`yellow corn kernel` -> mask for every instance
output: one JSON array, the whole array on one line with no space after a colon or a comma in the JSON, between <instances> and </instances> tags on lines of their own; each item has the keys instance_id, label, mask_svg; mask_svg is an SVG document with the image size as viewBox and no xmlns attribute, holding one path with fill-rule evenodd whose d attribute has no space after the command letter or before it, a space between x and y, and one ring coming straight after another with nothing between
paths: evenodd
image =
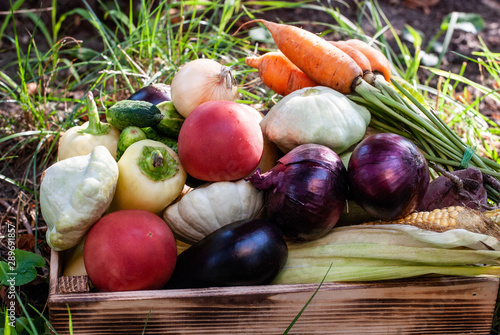
<instances>
[{"instance_id":1,"label":"yellow corn kernel","mask_svg":"<svg viewBox=\"0 0 500 335\"><path fill-rule=\"evenodd\" d=\"M430 230L446 230L451 229L457 225L457 221L456 219L458 212L466 209L463 207L448 207L441 209L436 209L432 211L428 211L414 212L404 217L397 219L385 221L381 220L373 221L364 224L407 224Z\"/></svg>"},{"instance_id":2,"label":"yellow corn kernel","mask_svg":"<svg viewBox=\"0 0 500 335\"><path fill-rule=\"evenodd\" d=\"M500 224L500 209L493 209L495 210L491 210L484 213L485 216L494 222L498 224Z\"/></svg>"},{"instance_id":3,"label":"yellow corn kernel","mask_svg":"<svg viewBox=\"0 0 500 335\"><path fill-rule=\"evenodd\" d=\"M414 226L423 229L440 232L453 229L463 229L500 238L500 226L496 223L500 222L500 210L492 211L484 213L465 207L459 206L451 206L445 208L437 209L430 211L415 212L401 218L386 221L380 220L364 223L365 225L388 224L405 224Z\"/></svg>"}]
</instances>

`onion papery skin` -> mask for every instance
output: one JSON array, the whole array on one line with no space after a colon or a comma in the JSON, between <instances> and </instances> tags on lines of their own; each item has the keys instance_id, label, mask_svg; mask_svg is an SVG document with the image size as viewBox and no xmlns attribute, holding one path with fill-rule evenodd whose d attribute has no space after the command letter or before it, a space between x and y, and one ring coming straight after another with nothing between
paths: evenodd
<instances>
[{"instance_id":1,"label":"onion papery skin","mask_svg":"<svg viewBox=\"0 0 500 335\"><path fill-rule=\"evenodd\" d=\"M369 137L359 143L355 148L349 161L348 168L350 195L368 214L381 219L391 219L407 215L416 209L426 192L430 182L430 176L427 162L417 146L409 140L399 135L390 133L380 133Z\"/></svg>"},{"instance_id":2,"label":"onion papery skin","mask_svg":"<svg viewBox=\"0 0 500 335\"><path fill-rule=\"evenodd\" d=\"M177 111L185 118L197 107L203 103L209 101L223 100L226 101L234 101L238 98L239 94L236 82L229 67L223 65L212 59L200 58L191 61L185 64L177 71L172 80L171 85L171 93L172 101Z\"/></svg>"},{"instance_id":3,"label":"onion papery skin","mask_svg":"<svg viewBox=\"0 0 500 335\"><path fill-rule=\"evenodd\" d=\"M280 227L284 235L293 240L314 240L328 233L338 221L345 206L348 192L348 178L346 169L338 155L326 146L314 144L304 144L295 148L281 158L274 167L262 175L258 169L249 179L257 189L265 191L266 195L265 215Z\"/></svg>"},{"instance_id":4,"label":"onion papery skin","mask_svg":"<svg viewBox=\"0 0 500 335\"><path fill-rule=\"evenodd\" d=\"M473 209L482 210L481 205L487 205L487 190L484 185L483 174L479 169L472 167L462 170L458 170L449 172L461 181L463 189L456 187L455 183L448 176L442 175L431 181L425 195L417 208L418 211L431 211L435 209L453 206L466 206Z\"/></svg>"}]
</instances>

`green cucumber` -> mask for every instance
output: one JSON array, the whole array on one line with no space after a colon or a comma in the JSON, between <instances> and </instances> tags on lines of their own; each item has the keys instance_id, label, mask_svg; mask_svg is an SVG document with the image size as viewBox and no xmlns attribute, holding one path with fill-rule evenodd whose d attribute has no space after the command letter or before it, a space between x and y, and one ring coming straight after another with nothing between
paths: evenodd
<instances>
[{"instance_id":1,"label":"green cucumber","mask_svg":"<svg viewBox=\"0 0 500 335\"><path fill-rule=\"evenodd\" d=\"M154 140L158 137L161 136L154 128L150 127L146 127L142 128L142 130L146 135L148 139Z\"/></svg>"},{"instance_id":2,"label":"green cucumber","mask_svg":"<svg viewBox=\"0 0 500 335\"><path fill-rule=\"evenodd\" d=\"M137 100L123 100L116 103L106 111L106 116L107 122L120 130L122 130L129 126L136 126L142 128L156 126L163 118L161 111L153 104L149 102Z\"/></svg>"},{"instance_id":3,"label":"green cucumber","mask_svg":"<svg viewBox=\"0 0 500 335\"><path fill-rule=\"evenodd\" d=\"M142 130L145 134L147 138L153 140L158 141L166 145L171 148L174 152L178 153L178 144L177 140L164 135L153 128L151 127L144 127L146 128L142 128Z\"/></svg>"},{"instance_id":4,"label":"green cucumber","mask_svg":"<svg viewBox=\"0 0 500 335\"><path fill-rule=\"evenodd\" d=\"M174 106L172 101L165 101L156 105L161 112L163 116L163 118L155 127L156 130L167 136L177 138L179 134L180 130L185 118L176 110Z\"/></svg>"},{"instance_id":5,"label":"green cucumber","mask_svg":"<svg viewBox=\"0 0 500 335\"><path fill-rule=\"evenodd\" d=\"M135 126L129 126L122 130L119 137L117 146L116 159L118 160L128 147L132 144L138 141L142 140L147 139L146 133L140 128Z\"/></svg>"}]
</instances>

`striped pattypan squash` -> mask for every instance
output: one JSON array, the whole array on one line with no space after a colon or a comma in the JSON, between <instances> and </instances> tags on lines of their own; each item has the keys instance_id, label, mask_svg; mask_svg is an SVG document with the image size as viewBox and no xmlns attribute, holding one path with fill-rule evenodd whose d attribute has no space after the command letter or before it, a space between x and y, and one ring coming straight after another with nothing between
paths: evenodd
<instances>
[{"instance_id":1,"label":"striped pattypan squash","mask_svg":"<svg viewBox=\"0 0 500 335\"><path fill-rule=\"evenodd\" d=\"M212 232L230 223L237 221L257 218L261 213L264 203L264 193L256 189L250 182L241 179L237 181L224 181L208 183L193 189L187 193L177 202L167 207L162 217L169 226L176 237L182 241L192 244L200 240Z\"/></svg>"}]
</instances>

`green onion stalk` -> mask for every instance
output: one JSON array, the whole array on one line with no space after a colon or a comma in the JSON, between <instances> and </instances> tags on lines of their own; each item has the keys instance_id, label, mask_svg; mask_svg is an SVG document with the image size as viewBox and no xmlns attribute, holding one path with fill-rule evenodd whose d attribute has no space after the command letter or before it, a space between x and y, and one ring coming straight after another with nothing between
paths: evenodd
<instances>
[{"instance_id":1,"label":"green onion stalk","mask_svg":"<svg viewBox=\"0 0 500 335\"><path fill-rule=\"evenodd\" d=\"M411 140L420 148L430 165L435 164L440 165L449 171L470 167L474 167L481 171L489 182L493 179L493 183L487 183L488 198L496 203L500 201L500 190L496 185L500 179L500 164L492 160L477 154L473 148L469 146L440 118L433 111L428 109L396 81L391 81L394 86L391 85L378 75L373 86L362 80L357 83L355 93L347 96L353 101L368 108L373 116L370 124L374 129L384 132L390 132L398 134Z\"/></svg>"}]
</instances>

